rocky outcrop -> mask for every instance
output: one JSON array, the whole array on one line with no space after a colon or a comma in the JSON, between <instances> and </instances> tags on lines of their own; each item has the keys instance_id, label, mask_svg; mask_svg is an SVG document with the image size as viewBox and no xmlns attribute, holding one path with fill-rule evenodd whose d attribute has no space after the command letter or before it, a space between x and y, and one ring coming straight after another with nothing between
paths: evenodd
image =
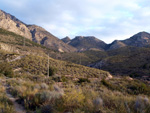
<instances>
[{"instance_id":1,"label":"rocky outcrop","mask_svg":"<svg viewBox=\"0 0 150 113\"><path fill-rule=\"evenodd\" d=\"M18 19L11 15L1 10L0 11L0 28L2 28L15 33L25 37L31 40L32 40L32 37L30 32L26 25L22 22L18 20Z\"/></svg>"},{"instance_id":2,"label":"rocky outcrop","mask_svg":"<svg viewBox=\"0 0 150 113\"><path fill-rule=\"evenodd\" d=\"M14 53L18 53L18 50L14 47L7 44L1 43L0 44L0 50L4 50L5 51Z\"/></svg>"}]
</instances>

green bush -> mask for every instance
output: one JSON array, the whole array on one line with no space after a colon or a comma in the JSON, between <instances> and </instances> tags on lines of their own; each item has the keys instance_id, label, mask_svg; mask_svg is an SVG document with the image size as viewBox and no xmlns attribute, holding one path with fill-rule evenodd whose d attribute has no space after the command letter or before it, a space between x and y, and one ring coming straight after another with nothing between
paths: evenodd
<instances>
[{"instance_id":1,"label":"green bush","mask_svg":"<svg viewBox=\"0 0 150 113\"><path fill-rule=\"evenodd\" d=\"M78 83L82 83L84 82L91 83L89 82L91 81L86 78L79 78Z\"/></svg>"},{"instance_id":2,"label":"green bush","mask_svg":"<svg viewBox=\"0 0 150 113\"><path fill-rule=\"evenodd\" d=\"M8 77L13 77L14 75L14 73L11 67L8 63L1 63L0 66L0 73Z\"/></svg>"},{"instance_id":3,"label":"green bush","mask_svg":"<svg viewBox=\"0 0 150 113\"><path fill-rule=\"evenodd\" d=\"M127 85L128 91L128 93L133 94L137 94L135 95L140 94L145 94L149 95L150 93L150 87L149 86L145 86L147 85L143 83L138 82L140 83L133 83L128 86Z\"/></svg>"}]
</instances>

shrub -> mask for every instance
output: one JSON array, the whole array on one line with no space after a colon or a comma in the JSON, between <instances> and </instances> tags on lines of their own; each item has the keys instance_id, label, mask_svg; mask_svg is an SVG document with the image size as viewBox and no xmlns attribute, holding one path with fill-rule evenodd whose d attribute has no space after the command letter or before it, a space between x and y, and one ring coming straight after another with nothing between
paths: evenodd
<instances>
[{"instance_id":1,"label":"shrub","mask_svg":"<svg viewBox=\"0 0 150 113\"><path fill-rule=\"evenodd\" d=\"M146 96L142 97L144 96L139 96L136 98L135 105L135 110L138 112L143 113L146 108L150 105L150 101L149 100Z\"/></svg>"},{"instance_id":2,"label":"shrub","mask_svg":"<svg viewBox=\"0 0 150 113\"><path fill-rule=\"evenodd\" d=\"M103 102L102 98L99 97L99 98L94 99L93 102L94 107L97 112L100 108L101 107L103 106Z\"/></svg>"},{"instance_id":3,"label":"shrub","mask_svg":"<svg viewBox=\"0 0 150 113\"><path fill-rule=\"evenodd\" d=\"M83 106L84 104L85 97L83 93L81 92L83 91L77 90L73 90L67 93L63 96L64 102L64 106L72 111L72 110Z\"/></svg>"},{"instance_id":4,"label":"shrub","mask_svg":"<svg viewBox=\"0 0 150 113\"><path fill-rule=\"evenodd\" d=\"M39 89L37 90L41 89L41 86L38 84L36 84L34 87L34 89Z\"/></svg>"},{"instance_id":5,"label":"shrub","mask_svg":"<svg viewBox=\"0 0 150 113\"><path fill-rule=\"evenodd\" d=\"M14 73L11 67L8 63L1 63L0 66L0 73L3 74L8 77L13 77L14 75Z\"/></svg>"},{"instance_id":6,"label":"shrub","mask_svg":"<svg viewBox=\"0 0 150 113\"><path fill-rule=\"evenodd\" d=\"M105 86L109 88L109 89L116 90L118 88L116 87L115 86L104 79L102 79L101 83Z\"/></svg>"},{"instance_id":7,"label":"shrub","mask_svg":"<svg viewBox=\"0 0 150 113\"><path fill-rule=\"evenodd\" d=\"M128 90L128 93L133 94L145 94L150 95L150 87L145 84L146 83L142 83L138 82L140 83L133 83L127 86Z\"/></svg>"},{"instance_id":8,"label":"shrub","mask_svg":"<svg viewBox=\"0 0 150 113\"><path fill-rule=\"evenodd\" d=\"M39 86L41 86L41 89L48 89L50 87L45 83L43 83Z\"/></svg>"},{"instance_id":9,"label":"shrub","mask_svg":"<svg viewBox=\"0 0 150 113\"><path fill-rule=\"evenodd\" d=\"M78 83L82 83L84 82L91 83L89 82L91 81L86 78L79 78Z\"/></svg>"},{"instance_id":10,"label":"shrub","mask_svg":"<svg viewBox=\"0 0 150 113\"><path fill-rule=\"evenodd\" d=\"M63 89L60 88L56 85L53 86L53 87L55 91L63 95L64 93Z\"/></svg>"},{"instance_id":11,"label":"shrub","mask_svg":"<svg viewBox=\"0 0 150 113\"><path fill-rule=\"evenodd\" d=\"M41 113L53 113L53 110L51 106L49 105L45 105L41 107Z\"/></svg>"},{"instance_id":12,"label":"shrub","mask_svg":"<svg viewBox=\"0 0 150 113\"><path fill-rule=\"evenodd\" d=\"M57 92L53 91L44 91L42 92L36 94L37 99L38 97L41 104L50 102L53 98L53 100L60 98L61 96L61 94Z\"/></svg>"},{"instance_id":13,"label":"shrub","mask_svg":"<svg viewBox=\"0 0 150 113\"><path fill-rule=\"evenodd\" d=\"M56 67L50 67L49 70L49 76L52 76L56 74L58 70Z\"/></svg>"}]
</instances>

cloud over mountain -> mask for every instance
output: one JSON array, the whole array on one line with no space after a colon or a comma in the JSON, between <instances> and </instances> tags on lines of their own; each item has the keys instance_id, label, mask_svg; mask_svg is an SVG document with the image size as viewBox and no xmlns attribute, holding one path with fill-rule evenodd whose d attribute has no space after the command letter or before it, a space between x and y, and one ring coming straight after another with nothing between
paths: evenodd
<instances>
[{"instance_id":1,"label":"cloud over mountain","mask_svg":"<svg viewBox=\"0 0 150 113\"><path fill-rule=\"evenodd\" d=\"M73 37L77 35L82 35L86 36L93 35L107 42L111 42L115 39L124 39L140 31L150 31L150 29L148 26L150 23L150 14L148 11L150 10L150 6L148 4L148 0L128 0L124 1L120 0L113 0L113 2L110 2L110 0L57 0L53 1L43 0L12 0L14 1L6 0L4 1L0 0L0 8L14 15L26 23L34 23L38 25L43 27L54 34L58 37L63 38L61 37L69 36Z\"/></svg>"}]
</instances>

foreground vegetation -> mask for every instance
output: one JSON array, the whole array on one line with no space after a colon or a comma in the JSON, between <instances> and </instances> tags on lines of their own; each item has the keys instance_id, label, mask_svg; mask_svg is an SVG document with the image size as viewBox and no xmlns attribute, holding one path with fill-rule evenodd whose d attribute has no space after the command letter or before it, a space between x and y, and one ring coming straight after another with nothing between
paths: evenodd
<instances>
[{"instance_id":1,"label":"foreground vegetation","mask_svg":"<svg viewBox=\"0 0 150 113\"><path fill-rule=\"evenodd\" d=\"M0 113L15 113L14 110L13 104L8 98L6 95L6 90L4 86L3 87L2 82L3 78L1 76L0 79Z\"/></svg>"},{"instance_id":2,"label":"foreground vegetation","mask_svg":"<svg viewBox=\"0 0 150 113\"><path fill-rule=\"evenodd\" d=\"M89 77L85 78L76 76L75 75L73 79L72 76L58 74L56 70L52 75L48 77L45 75L40 75L32 73L24 73L26 72L12 74L14 76L9 76L14 72L10 68L11 67L8 63L7 68L5 67L6 73L8 70L12 71L10 74L6 74L1 71L1 80L6 80L6 82L9 87L9 92L16 98L18 98L17 102L26 108L27 112L46 113L65 113L69 112L76 113L129 113L150 113L150 86L147 84L138 80L127 77L115 77L111 79L104 78L102 79L96 77L90 78ZM13 109L10 101L9 105L8 110ZM4 106L4 100L2 100L1 106ZM12 78L6 78L5 76L10 77ZM5 90L3 90L4 94L5 96ZM10 112L5 112L8 113Z\"/></svg>"},{"instance_id":3,"label":"foreground vegetation","mask_svg":"<svg viewBox=\"0 0 150 113\"><path fill-rule=\"evenodd\" d=\"M108 72L71 63L72 62L68 62L52 59L54 58L49 58L49 64L48 61L48 57L45 53L49 52L55 55L56 53L39 46L39 44L35 45L27 41L28 43L25 47L20 44L23 44L16 40L23 40L20 36L13 34L9 33L4 33L7 31L1 31L1 36L6 38L1 38L1 42L7 44L6 47L7 50L3 49L0 49L0 113L13 113L17 111L9 99L7 95L8 92L14 97L21 106L25 107L26 111L30 113L69 113L67 112L76 113L150 113L150 86L145 82L129 77L124 77L120 76L112 77ZM17 49L19 51L9 51L9 46ZM108 53L113 55L108 58L115 58L116 53ZM101 58L105 58L106 53L101 54ZM78 53L79 56L82 55L84 56L85 53ZM99 52L97 52L96 56L99 57ZM93 58L92 54L90 57ZM88 52L85 54L89 54Z\"/></svg>"}]
</instances>

